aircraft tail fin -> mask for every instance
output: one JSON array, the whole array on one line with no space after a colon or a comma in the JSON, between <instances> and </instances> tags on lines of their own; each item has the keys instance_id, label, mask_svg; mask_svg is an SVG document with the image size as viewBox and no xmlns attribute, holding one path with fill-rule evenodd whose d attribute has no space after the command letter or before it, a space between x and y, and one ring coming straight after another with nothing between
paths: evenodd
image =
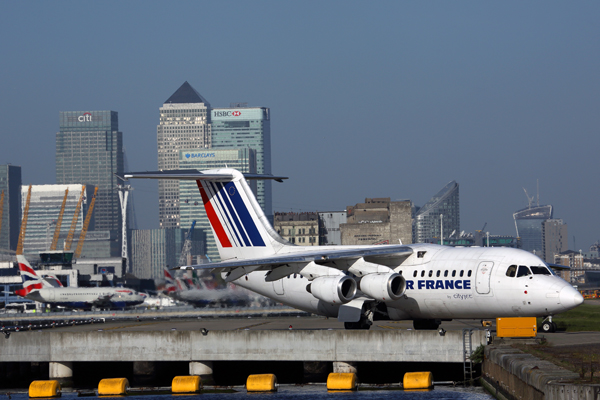
<instances>
[{"instance_id":1,"label":"aircraft tail fin","mask_svg":"<svg viewBox=\"0 0 600 400\"><path fill-rule=\"evenodd\" d=\"M124 178L133 178L195 180L199 189L208 219L210 223L220 256L222 260L256 258L264 257L275 254L283 247L293 245L281 237L273 228L258 203L246 179L273 179L279 181L286 178L267 175L244 174L234 169L223 168L203 171L191 170L167 171L128 173L124 174Z\"/></svg>"},{"instance_id":2,"label":"aircraft tail fin","mask_svg":"<svg viewBox=\"0 0 600 400\"><path fill-rule=\"evenodd\" d=\"M166 283L165 286L165 290L167 294L172 293L177 291L177 288L175 284L175 281L172 275L166 267L164 270L164 275Z\"/></svg>"},{"instance_id":3,"label":"aircraft tail fin","mask_svg":"<svg viewBox=\"0 0 600 400\"><path fill-rule=\"evenodd\" d=\"M19 266L19 270L22 280L23 284L23 288L15 291L16 294L22 297L26 297L30 292L41 289L44 287L51 287L51 285L39 277L35 272L27 260L23 255L17 255L17 261Z\"/></svg>"}]
</instances>

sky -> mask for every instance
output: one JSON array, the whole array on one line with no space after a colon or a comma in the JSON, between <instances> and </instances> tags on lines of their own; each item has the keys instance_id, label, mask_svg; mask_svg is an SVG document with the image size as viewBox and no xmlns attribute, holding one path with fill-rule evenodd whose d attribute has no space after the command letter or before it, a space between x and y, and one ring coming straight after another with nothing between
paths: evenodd
<instances>
[{"instance_id":1,"label":"sky","mask_svg":"<svg viewBox=\"0 0 600 400\"><path fill-rule=\"evenodd\" d=\"M553 204L555 216L568 224L570 249L587 251L600 237L598 150L600 146L600 2L514 1L497 2L395 1L145 1L34 1L0 2L0 164L21 165L23 184L55 184L55 135L59 128L59 111L117 110L130 172L157 169L157 128L160 107L186 80L215 107L226 107L234 101L271 109L272 173L291 178L273 185L274 211L335 211L373 197L408 199L421 206L452 179L460 184L461 229L469 233L485 227L491 234L516 235L512 213L529 205L523 187L536 202L538 181L540 204ZM141 229L158 227L157 183L137 180L133 183L137 225Z\"/></svg>"}]
</instances>

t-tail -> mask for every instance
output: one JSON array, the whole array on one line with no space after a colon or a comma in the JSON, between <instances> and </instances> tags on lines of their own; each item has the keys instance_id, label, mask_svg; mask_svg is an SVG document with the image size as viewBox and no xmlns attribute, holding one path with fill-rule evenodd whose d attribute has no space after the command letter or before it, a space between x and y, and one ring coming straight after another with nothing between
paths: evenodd
<instances>
[{"instance_id":1,"label":"t-tail","mask_svg":"<svg viewBox=\"0 0 600 400\"><path fill-rule=\"evenodd\" d=\"M225 168L219 169L201 171L191 170L126 173L125 178L175 179L188 180L196 180L214 236L220 256L223 261L230 260L265 257L276 254L284 247L293 245L282 238L272 227L263 211L260 207L246 179L272 179L280 181L287 178L266 175L244 174L234 169Z\"/></svg>"},{"instance_id":2,"label":"t-tail","mask_svg":"<svg viewBox=\"0 0 600 400\"><path fill-rule=\"evenodd\" d=\"M23 288L15 291L16 294L22 297L25 297L32 292L43 288L44 287L53 287L37 275L27 260L23 255L17 255L17 261L19 266L19 270L22 280L23 284Z\"/></svg>"}]
</instances>

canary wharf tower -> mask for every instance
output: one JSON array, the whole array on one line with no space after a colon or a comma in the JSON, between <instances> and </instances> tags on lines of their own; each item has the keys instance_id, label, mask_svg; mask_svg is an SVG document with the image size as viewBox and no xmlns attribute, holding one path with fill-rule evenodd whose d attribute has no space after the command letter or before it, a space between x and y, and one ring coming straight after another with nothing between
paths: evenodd
<instances>
[{"instance_id":1,"label":"canary wharf tower","mask_svg":"<svg viewBox=\"0 0 600 400\"><path fill-rule=\"evenodd\" d=\"M114 111L65 111L60 113L60 130L56 135L56 184L80 184L98 186L98 192L94 209L95 219L95 230L111 231L120 238L121 223L120 206L116 187L119 182L115 174L122 174L124 170L123 135L118 129L118 113Z\"/></svg>"},{"instance_id":2,"label":"canary wharf tower","mask_svg":"<svg viewBox=\"0 0 600 400\"><path fill-rule=\"evenodd\" d=\"M210 111L210 104L186 81L171 97L166 100L160 110L160 120L157 130L158 160L158 169L171 170L179 168L179 150L188 149L203 149L211 147ZM180 208L179 181L159 180L159 228L180 228Z\"/></svg>"}]
</instances>

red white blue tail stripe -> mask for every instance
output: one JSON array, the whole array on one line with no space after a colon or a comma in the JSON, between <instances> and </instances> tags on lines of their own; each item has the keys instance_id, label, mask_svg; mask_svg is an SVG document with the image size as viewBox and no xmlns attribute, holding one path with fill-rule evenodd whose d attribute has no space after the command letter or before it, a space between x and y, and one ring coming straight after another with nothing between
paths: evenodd
<instances>
[{"instance_id":1,"label":"red white blue tail stripe","mask_svg":"<svg viewBox=\"0 0 600 400\"><path fill-rule=\"evenodd\" d=\"M198 185L204 204L207 215L218 241L223 248L234 247L265 247L266 245L257 225L251 214L243 197L243 192L239 190L235 182L229 182L203 181L197 180Z\"/></svg>"},{"instance_id":2,"label":"red white blue tail stripe","mask_svg":"<svg viewBox=\"0 0 600 400\"><path fill-rule=\"evenodd\" d=\"M17 259L19 265L19 269L23 284L23 289L16 290L15 293L20 296L24 297L30 293L34 290L38 290L44 288L44 283L42 279L38 276L23 256L19 255Z\"/></svg>"}]
</instances>

